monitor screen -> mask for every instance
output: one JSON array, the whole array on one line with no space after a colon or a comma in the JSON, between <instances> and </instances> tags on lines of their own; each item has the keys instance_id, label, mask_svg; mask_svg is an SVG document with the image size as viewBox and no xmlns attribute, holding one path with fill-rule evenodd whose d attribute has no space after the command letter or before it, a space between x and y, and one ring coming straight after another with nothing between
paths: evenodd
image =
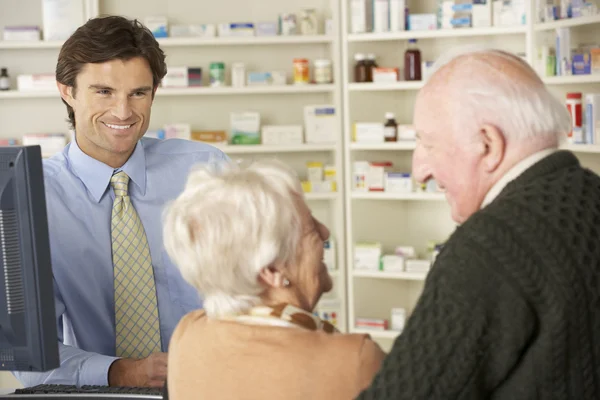
<instances>
[{"instance_id":1,"label":"monitor screen","mask_svg":"<svg viewBox=\"0 0 600 400\"><path fill-rule=\"evenodd\" d=\"M0 369L12 371L45 371L59 367L58 348L53 289L53 278L51 266L41 150L40 146L16 146L12 147L0 147Z\"/></svg>"}]
</instances>

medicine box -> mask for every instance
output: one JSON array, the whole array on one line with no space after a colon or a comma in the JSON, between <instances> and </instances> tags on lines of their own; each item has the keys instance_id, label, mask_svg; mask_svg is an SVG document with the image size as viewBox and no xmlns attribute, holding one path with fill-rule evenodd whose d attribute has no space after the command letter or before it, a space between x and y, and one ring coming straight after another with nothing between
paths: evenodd
<instances>
[{"instance_id":1,"label":"medicine box","mask_svg":"<svg viewBox=\"0 0 600 400\"><path fill-rule=\"evenodd\" d=\"M322 182L323 180L323 163L319 162L308 162L307 165L307 171L308 181L312 183L318 182Z\"/></svg>"},{"instance_id":2,"label":"medicine box","mask_svg":"<svg viewBox=\"0 0 600 400\"><path fill-rule=\"evenodd\" d=\"M3 32L3 41L36 41L40 40L40 32L39 27L35 26L5 26Z\"/></svg>"},{"instance_id":3,"label":"medicine box","mask_svg":"<svg viewBox=\"0 0 600 400\"><path fill-rule=\"evenodd\" d=\"M586 52L582 52L584 53L579 53L573 54L572 59L572 75L587 75L591 74L591 60L590 53Z\"/></svg>"},{"instance_id":4,"label":"medicine box","mask_svg":"<svg viewBox=\"0 0 600 400\"><path fill-rule=\"evenodd\" d=\"M277 36L278 34L278 24L275 22L258 22L255 28L256 36Z\"/></svg>"},{"instance_id":5,"label":"medicine box","mask_svg":"<svg viewBox=\"0 0 600 400\"><path fill-rule=\"evenodd\" d=\"M54 74L35 74L31 75L17 75L17 87L19 91L43 91L56 90L56 79Z\"/></svg>"},{"instance_id":6,"label":"medicine box","mask_svg":"<svg viewBox=\"0 0 600 400\"><path fill-rule=\"evenodd\" d=\"M374 330L381 331L388 330L388 320L383 319L371 318L356 318L355 325L356 328L361 329Z\"/></svg>"},{"instance_id":7,"label":"medicine box","mask_svg":"<svg viewBox=\"0 0 600 400\"><path fill-rule=\"evenodd\" d=\"M373 83L384 83L397 82L399 79L399 69L397 68L375 67L377 68L372 68Z\"/></svg>"},{"instance_id":8,"label":"medicine box","mask_svg":"<svg viewBox=\"0 0 600 400\"><path fill-rule=\"evenodd\" d=\"M227 144L227 133L224 131L193 131L191 134L191 138L192 140L204 142L214 144L223 144L221 145Z\"/></svg>"},{"instance_id":9,"label":"medicine box","mask_svg":"<svg viewBox=\"0 0 600 400\"><path fill-rule=\"evenodd\" d=\"M212 24L191 24L187 25L171 25L169 28L169 32L171 37L202 37L207 38L216 36L216 25Z\"/></svg>"},{"instance_id":10,"label":"medicine box","mask_svg":"<svg viewBox=\"0 0 600 400\"><path fill-rule=\"evenodd\" d=\"M190 140L191 138L191 125L186 123L175 123L169 124L164 125L165 135L166 139L176 138Z\"/></svg>"},{"instance_id":11,"label":"medicine box","mask_svg":"<svg viewBox=\"0 0 600 400\"><path fill-rule=\"evenodd\" d=\"M385 178L387 170L393 166L393 162L387 162L373 162L369 163L369 168L367 173L366 182L369 191L385 191Z\"/></svg>"},{"instance_id":12,"label":"medicine box","mask_svg":"<svg viewBox=\"0 0 600 400\"><path fill-rule=\"evenodd\" d=\"M336 258L335 239L330 238L324 242L324 262L328 270L336 270L337 268L336 262Z\"/></svg>"},{"instance_id":13,"label":"medicine box","mask_svg":"<svg viewBox=\"0 0 600 400\"><path fill-rule=\"evenodd\" d=\"M260 144L260 114L257 112L234 112L230 114L230 136L232 144Z\"/></svg>"},{"instance_id":14,"label":"medicine box","mask_svg":"<svg viewBox=\"0 0 600 400\"><path fill-rule=\"evenodd\" d=\"M222 37L243 37L254 36L254 24L250 22L238 22L236 23L223 23L218 25L218 35Z\"/></svg>"},{"instance_id":15,"label":"medicine box","mask_svg":"<svg viewBox=\"0 0 600 400\"><path fill-rule=\"evenodd\" d=\"M377 242L362 242L360 243L356 243L354 249L354 269L361 270L370 270L374 271L379 270L382 248L381 243Z\"/></svg>"},{"instance_id":16,"label":"medicine box","mask_svg":"<svg viewBox=\"0 0 600 400\"><path fill-rule=\"evenodd\" d=\"M145 18L145 26L151 31L155 38L164 38L168 37L168 22L167 17L163 16L152 16Z\"/></svg>"},{"instance_id":17,"label":"medicine box","mask_svg":"<svg viewBox=\"0 0 600 400\"><path fill-rule=\"evenodd\" d=\"M405 267L404 266L404 258L400 256L396 255L383 255L381 258L381 269L385 272L403 272Z\"/></svg>"},{"instance_id":18,"label":"medicine box","mask_svg":"<svg viewBox=\"0 0 600 400\"><path fill-rule=\"evenodd\" d=\"M405 14L406 7L406 0L389 0L389 15L390 25L389 30L392 32L402 31L406 30L406 12Z\"/></svg>"},{"instance_id":19,"label":"medicine box","mask_svg":"<svg viewBox=\"0 0 600 400\"><path fill-rule=\"evenodd\" d=\"M387 172L385 175L385 192L404 193L409 193L413 191L413 183L412 178L410 173L392 172Z\"/></svg>"},{"instance_id":20,"label":"medicine box","mask_svg":"<svg viewBox=\"0 0 600 400\"><path fill-rule=\"evenodd\" d=\"M409 15L409 30L437 30L438 26L436 14L431 13L429 14L415 14Z\"/></svg>"},{"instance_id":21,"label":"medicine box","mask_svg":"<svg viewBox=\"0 0 600 400\"><path fill-rule=\"evenodd\" d=\"M188 69L187 67L172 67L168 67L167 72L163 79L161 83L163 87L188 87L189 82Z\"/></svg>"},{"instance_id":22,"label":"medicine box","mask_svg":"<svg viewBox=\"0 0 600 400\"><path fill-rule=\"evenodd\" d=\"M384 129L384 125L381 123L355 123L354 128L354 141L358 143L383 143L385 140Z\"/></svg>"},{"instance_id":23,"label":"medicine box","mask_svg":"<svg viewBox=\"0 0 600 400\"><path fill-rule=\"evenodd\" d=\"M587 144L595 144L600 143L600 94L589 93L585 95L585 140Z\"/></svg>"},{"instance_id":24,"label":"medicine box","mask_svg":"<svg viewBox=\"0 0 600 400\"><path fill-rule=\"evenodd\" d=\"M41 148L41 152L43 157L48 157L53 155L62 151L66 144L67 139L65 134L26 134L22 136L22 146L28 146L39 145Z\"/></svg>"},{"instance_id":25,"label":"medicine box","mask_svg":"<svg viewBox=\"0 0 600 400\"><path fill-rule=\"evenodd\" d=\"M406 272L419 273L427 273L430 269L431 265L431 261L427 260L411 259L407 259L409 260L405 260L405 266Z\"/></svg>"},{"instance_id":26,"label":"medicine box","mask_svg":"<svg viewBox=\"0 0 600 400\"><path fill-rule=\"evenodd\" d=\"M279 28L279 34L285 36L298 34L297 19L295 14L289 13L279 14L278 22Z\"/></svg>"},{"instance_id":27,"label":"medicine box","mask_svg":"<svg viewBox=\"0 0 600 400\"><path fill-rule=\"evenodd\" d=\"M304 115L305 139L306 143L335 143L337 134L339 130L337 123L335 106L331 105L309 105L304 107Z\"/></svg>"},{"instance_id":28,"label":"medicine box","mask_svg":"<svg viewBox=\"0 0 600 400\"><path fill-rule=\"evenodd\" d=\"M303 143L303 127L300 125L266 125L262 127L262 145L298 145Z\"/></svg>"},{"instance_id":29,"label":"medicine box","mask_svg":"<svg viewBox=\"0 0 600 400\"><path fill-rule=\"evenodd\" d=\"M391 328L392 330L402 332L404 328L406 319L406 310L403 308L392 308L391 311Z\"/></svg>"},{"instance_id":30,"label":"medicine box","mask_svg":"<svg viewBox=\"0 0 600 400\"><path fill-rule=\"evenodd\" d=\"M350 7L351 19L350 23L351 33L363 33L367 32L367 0L350 0Z\"/></svg>"},{"instance_id":31,"label":"medicine box","mask_svg":"<svg viewBox=\"0 0 600 400\"><path fill-rule=\"evenodd\" d=\"M85 2L81 0L42 0L43 39L47 41L59 41L66 40L80 26L84 24L86 16Z\"/></svg>"}]
</instances>

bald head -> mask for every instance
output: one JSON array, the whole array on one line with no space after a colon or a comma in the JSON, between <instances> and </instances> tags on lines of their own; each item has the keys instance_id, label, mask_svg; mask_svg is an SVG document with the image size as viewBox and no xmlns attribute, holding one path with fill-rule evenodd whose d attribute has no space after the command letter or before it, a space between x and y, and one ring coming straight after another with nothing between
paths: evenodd
<instances>
[{"instance_id":1,"label":"bald head","mask_svg":"<svg viewBox=\"0 0 600 400\"><path fill-rule=\"evenodd\" d=\"M501 50L458 48L441 57L434 66L434 73L418 95L417 100L416 115L419 108L436 108L447 116L452 116L454 132L464 133L467 128L476 129L482 124L487 123L493 124L499 128L511 144L535 141L548 146L556 146L564 139L571 129L569 114L563 104L549 92L542 81L533 69L519 57Z\"/></svg>"}]
</instances>

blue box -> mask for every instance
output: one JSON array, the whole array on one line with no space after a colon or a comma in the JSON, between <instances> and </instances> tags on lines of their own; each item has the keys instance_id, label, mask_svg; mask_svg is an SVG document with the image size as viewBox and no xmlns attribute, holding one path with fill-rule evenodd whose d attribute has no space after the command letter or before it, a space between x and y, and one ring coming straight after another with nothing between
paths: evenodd
<instances>
[{"instance_id":1,"label":"blue box","mask_svg":"<svg viewBox=\"0 0 600 400\"><path fill-rule=\"evenodd\" d=\"M574 54L572 58L572 75L587 75L591 74L591 58L589 53L580 53L578 54Z\"/></svg>"}]
</instances>

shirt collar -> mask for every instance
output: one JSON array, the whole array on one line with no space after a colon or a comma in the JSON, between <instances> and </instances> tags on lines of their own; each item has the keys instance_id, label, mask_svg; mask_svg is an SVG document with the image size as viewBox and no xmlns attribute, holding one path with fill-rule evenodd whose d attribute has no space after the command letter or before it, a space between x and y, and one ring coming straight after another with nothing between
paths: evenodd
<instances>
[{"instance_id":1,"label":"shirt collar","mask_svg":"<svg viewBox=\"0 0 600 400\"><path fill-rule=\"evenodd\" d=\"M109 185L111 176L117 171L124 171L139 189L142 195L145 195L146 183L146 165L144 148L140 140L138 142L133 153L127 161L121 168L115 169L89 156L82 151L77 144L76 139L69 144L68 157L74 171L84 184L96 202L99 202Z\"/></svg>"},{"instance_id":2,"label":"shirt collar","mask_svg":"<svg viewBox=\"0 0 600 400\"><path fill-rule=\"evenodd\" d=\"M497 197L508 184L519 176L529 168L544 158L557 151L558 150L553 148L551 149L546 149L535 153L522 160L514 166L496 182L488 192L481 205L481 209L488 205Z\"/></svg>"}]
</instances>

